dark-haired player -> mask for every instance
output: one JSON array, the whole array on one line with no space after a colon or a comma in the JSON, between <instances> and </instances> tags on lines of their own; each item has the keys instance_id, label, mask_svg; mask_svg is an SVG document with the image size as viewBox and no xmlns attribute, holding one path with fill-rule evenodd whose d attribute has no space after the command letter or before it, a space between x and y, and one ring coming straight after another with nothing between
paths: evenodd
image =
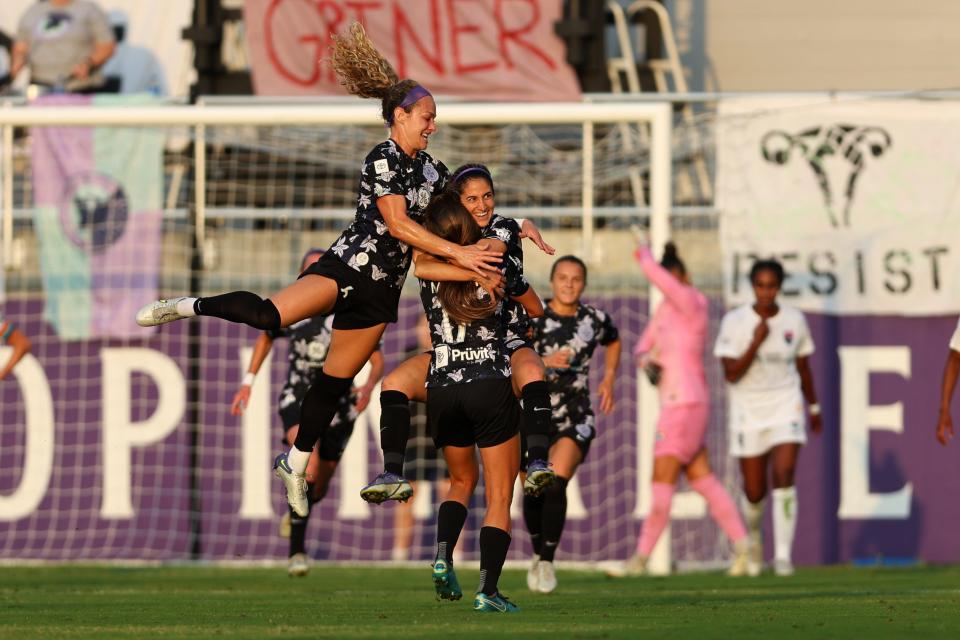
<instances>
[{"instance_id":1,"label":"dark-haired player","mask_svg":"<svg viewBox=\"0 0 960 640\"><path fill-rule=\"evenodd\" d=\"M605 346L604 375L598 389L601 411L606 414L614 408L614 384L619 362L621 347L618 330L605 312L580 301L587 282L587 266L578 258L568 255L557 259L552 266L550 275L553 297L547 301L544 315L530 320L534 346L547 368L553 423L549 461L556 473L556 480L539 496L525 496L523 506L524 519L531 537L535 555L527 575L528 588L545 594L553 591L557 584L553 562L565 522L567 504L566 491L567 485L586 456L596 433L594 416L588 382L590 360L597 346Z\"/></svg>"},{"instance_id":2,"label":"dark-haired player","mask_svg":"<svg viewBox=\"0 0 960 640\"><path fill-rule=\"evenodd\" d=\"M247 406L255 377L270 351L274 340L281 337L289 338L288 375L278 400L278 410L284 429L284 442L289 445L294 442L299 429L301 402L307 390L321 371L329 348L332 331L332 315L319 315L298 322L285 329L262 332L256 341L248 370L231 406L231 415L241 415ZM321 501L326 495L330 482L352 433L357 415L366 408L373 388L383 373L383 356L378 348L370 357L371 368L369 376L364 384L341 397L337 412L328 428L323 432L310 457L305 474L308 490L308 499L311 505ZM292 576L305 576L309 571L309 562L305 547L305 536L309 515L301 516L290 509L281 522L281 535L289 536L288 573ZM304 255L300 269L301 273L319 259L325 251L321 249L311 249Z\"/></svg>"},{"instance_id":3,"label":"dark-haired player","mask_svg":"<svg viewBox=\"0 0 960 640\"><path fill-rule=\"evenodd\" d=\"M767 491L767 473L771 471L773 488L774 570L777 575L788 576L794 573L791 556L798 511L795 472L800 447L806 443L804 405L806 400L812 431L817 435L823 429L809 359L815 347L805 318L799 310L781 304L776 300L784 279L783 265L774 260L759 260L752 267L749 275L756 301L730 310L723 318L713 354L721 359L728 390L728 436L731 455L740 459L745 498L745 518L751 541L751 560L748 569L752 576L759 573L763 561L761 527Z\"/></svg>"}]
</instances>

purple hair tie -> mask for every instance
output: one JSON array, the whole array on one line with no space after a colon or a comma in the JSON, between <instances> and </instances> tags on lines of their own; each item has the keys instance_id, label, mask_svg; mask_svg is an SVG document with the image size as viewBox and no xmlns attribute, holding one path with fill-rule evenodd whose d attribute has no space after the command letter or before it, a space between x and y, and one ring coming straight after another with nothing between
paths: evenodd
<instances>
[{"instance_id":1,"label":"purple hair tie","mask_svg":"<svg viewBox=\"0 0 960 640\"><path fill-rule=\"evenodd\" d=\"M433 96L426 88L421 85L417 84L408 91L398 107L406 109L421 99L428 96Z\"/></svg>"},{"instance_id":2,"label":"purple hair tie","mask_svg":"<svg viewBox=\"0 0 960 640\"><path fill-rule=\"evenodd\" d=\"M492 178L491 174L487 170L482 167L478 167L468 167L455 174L452 180L453 184L459 182L461 178L470 173L481 173L489 179L492 183Z\"/></svg>"}]
</instances>

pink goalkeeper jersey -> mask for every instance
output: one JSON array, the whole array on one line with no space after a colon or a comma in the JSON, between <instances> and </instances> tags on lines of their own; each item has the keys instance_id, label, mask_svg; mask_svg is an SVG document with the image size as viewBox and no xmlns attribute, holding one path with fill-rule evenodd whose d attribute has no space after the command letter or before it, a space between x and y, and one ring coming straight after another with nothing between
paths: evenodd
<instances>
[{"instance_id":1,"label":"pink goalkeeper jersey","mask_svg":"<svg viewBox=\"0 0 960 640\"><path fill-rule=\"evenodd\" d=\"M657 308L634 350L635 355L648 353L651 358L663 368L658 388L661 405L673 405L709 402L709 392L704 373L703 358L708 329L708 303L706 297L692 286L683 284L654 259L648 247L643 247L635 253L646 276L664 295L664 300Z\"/></svg>"}]
</instances>

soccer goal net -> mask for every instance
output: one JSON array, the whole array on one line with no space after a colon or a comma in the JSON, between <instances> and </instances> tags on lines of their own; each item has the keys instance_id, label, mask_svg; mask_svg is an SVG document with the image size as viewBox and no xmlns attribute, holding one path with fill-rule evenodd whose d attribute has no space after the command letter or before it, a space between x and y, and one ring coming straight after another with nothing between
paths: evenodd
<instances>
[{"instance_id":1,"label":"soccer goal net","mask_svg":"<svg viewBox=\"0 0 960 640\"><path fill-rule=\"evenodd\" d=\"M56 105L43 110L16 106L0 113L4 131L4 315L32 340L33 350L0 386L0 557L10 559L168 559L256 560L285 558L287 546L276 530L286 505L269 466L282 445L276 398L286 377L288 346L277 340L242 417L229 411L258 332L212 319L174 323L152 331L131 326L133 310L152 298L243 289L267 295L293 280L306 249L327 247L354 214L359 167L367 151L386 136L373 107L352 102L323 105L230 105L125 107ZM619 329L624 349L613 412L598 419L598 437L570 489L568 521L557 559L591 562L626 557L632 551L649 499L655 394L639 383L630 354L648 318L649 289L634 263L630 224L650 225L656 243L674 236L697 282L713 297L713 330L721 314L715 215L703 208L670 215L671 205L702 204L703 159L682 134L671 137L673 118L669 105L649 103L552 105L440 104L438 133L431 139L430 152L452 169L463 162L484 162L494 175L498 213L533 219L559 254L576 254L586 260L591 271L584 301L608 312ZM417 484L411 545L402 552L393 550L401 523L397 505L371 506L360 500L358 490L380 469L377 398L359 418L326 498L313 509L306 548L317 559L352 561L429 558L433 548L435 507L444 490L443 477ZM669 539L677 563L711 564L726 556L725 544L695 496L680 494ZM399 320L386 331L383 351L389 372L416 343L414 328L420 310L411 276L401 302ZM719 374L708 361L715 397L709 442L720 475L727 471ZM542 297L550 297L549 269L553 259L526 243L526 274ZM480 486L461 544L466 558L474 558L483 505ZM512 558L523 559L531 552L516 501ZM592 365L594 390L603 369L601 352Z\"/></svg>"}]
</instances>

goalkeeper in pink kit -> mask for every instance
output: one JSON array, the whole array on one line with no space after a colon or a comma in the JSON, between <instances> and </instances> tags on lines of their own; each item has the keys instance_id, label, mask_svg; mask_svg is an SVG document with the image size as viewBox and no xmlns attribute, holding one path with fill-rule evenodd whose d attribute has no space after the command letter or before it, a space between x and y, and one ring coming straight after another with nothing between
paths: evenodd
<instances>
[{"instance_id":1,"label":"goalkeeper in pink kit","mask_svg":"<svg viewBox=\"0 0 960 640\"><path fill-rule=\"evenodd\" d=\"M638 246L636 256L645 275L664 295L664 301L656 310L634 351L639 364L658 387L661 411L657 426L652 489L653 502L638 539L636 552L621 570L611 572L617 575L643 575L651 552L669 519L671 502L681 470L685 472L689 485L706 499L712 516L734 544L735 557L728 574L738 576L746 574L749 547L747 533L734 501L712 472L704 442L709 416L709 394L704 371L703 358L708 328L708 303L706 297L692 286L685 266L672 243L667 243L661 263L657 263L653 257L642 232L638 232Z\"/></svg>"}]
</instances>

